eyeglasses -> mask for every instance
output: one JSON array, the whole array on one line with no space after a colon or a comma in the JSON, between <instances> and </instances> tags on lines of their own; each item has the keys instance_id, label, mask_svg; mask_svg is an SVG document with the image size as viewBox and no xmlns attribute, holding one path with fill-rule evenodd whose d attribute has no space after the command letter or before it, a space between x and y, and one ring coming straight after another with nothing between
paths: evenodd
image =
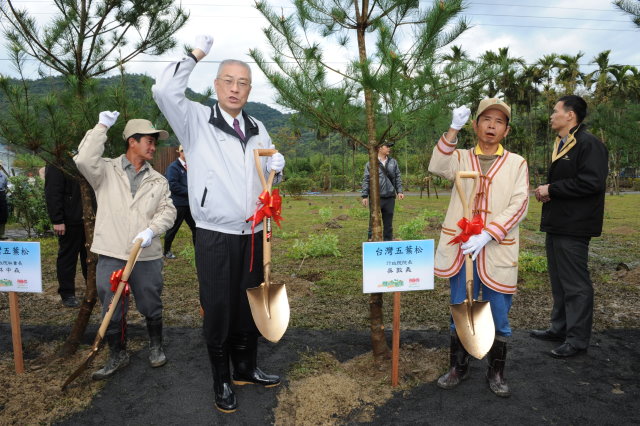
<instances>
[{"instance_id":1,"label":"eyeglasses","mask_svg":"<svg viewBox=\"0 0 640 426\"><path fill-rule=\"evenodd\" d=\"M236 82L238 86L238 87L242 89L246 89L247 88L251 85L249 81L245 80L237 80L229 78L224 78L220 79L216 79L220 81L221 81L224 86L227 87L232 87Z\"/></svg>"}]
</instances>

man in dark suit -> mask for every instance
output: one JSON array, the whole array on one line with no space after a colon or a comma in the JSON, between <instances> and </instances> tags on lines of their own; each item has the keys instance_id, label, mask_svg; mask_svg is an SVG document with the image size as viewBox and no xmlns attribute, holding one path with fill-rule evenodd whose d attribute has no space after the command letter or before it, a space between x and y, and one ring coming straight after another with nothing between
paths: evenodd
<instances>
[{"instance_id":1,"label":"man in dark suit","mask_svg":"<svg viewBox=\"0 0 640 426\"><path fill-rule=\"evenodd\" d=\"M172 243L183 221L186 221L192 233L192 241L195 248L195 222L191 214L189 205L187 179L187 165L185 155L181 144L178 149L179 157L168 166L165 175L169 182L171 194L171 198L177 211L177 215L174 225L166 232L164 242L164 256L168 259L175 259L176 257L171 250Z\"/></svg>"},{"instance_id":2,"label":"man in dark suit","mask_svg":"<svg viewBox=\"0 0 640 426\"><path fill-rule=\"evenodd\" d=\"M540 230L546 233L546 248L553 303L549 329L531 331L531 336L540 339L561 342L561 345L551 351L552 356L558 358L572 357L586 351L590 341L593 316L594 291L588 268L589 239L602 235L606 185L608 171L608 150L599 139L587 131L583 122L587 114L587 104L580 96L568 95L559 99L551 116L551 126L557 133L547 183L538 187L535 191L536 199L543 203Z\"/></svg>"},{"instance_id":3,"label":"man in dark suit","mask_svg":"<svg viewBox=\"0 0 640 426\"><path fill-rule=\"evenodd\" d=\"M48 212L53 228L54 233L58 238L59 247L57 257L56 269L59 286L58 290L64 306L71 308L80 306L75 296L75 281L78 256L80 257L82 273L86 281L87 273L87 253L85 245L85 237L79 184L74 178L66 174L58 167L48 164L45 169L45 196Z\"/></svg>"}]
</instances>

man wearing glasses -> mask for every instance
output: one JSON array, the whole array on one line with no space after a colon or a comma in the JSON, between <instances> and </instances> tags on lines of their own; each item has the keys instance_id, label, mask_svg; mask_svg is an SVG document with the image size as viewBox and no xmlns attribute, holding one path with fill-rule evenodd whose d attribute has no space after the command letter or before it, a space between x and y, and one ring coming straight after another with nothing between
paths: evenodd
<instances>
[{"instance_id":1,"label":"man wearing glasses","mask_svg":"<svg viewBox=\"0 0 640 426\"><path fill-rule=\"evenodd\" d=\"M213 37L200 35L196 38L195 49L180 60L172 63L161 73L152 89L154 98L183 146L189 169L188 189L190 209L196 224L195 258L200 290L200 302L204 312L203 328L212 369L216 409L225 412L234 412L238 406L231 382L236 385L253 384L269 387L279 385L279 376L265 374L256 366L257 338L259 334L252 317L245 289L260 285L263 279L262 254L262 224L255 224L255 236L252 243L252 223L246 220L253 216L262 187L254 161L253 149L274 148L264 125L243 110L251 90L251 70L246 63L238 60L221 61L214 84L218 102L213 108L188 100L185 95L189 77L198 62L208 54L213 42ZM285 164L284 157L278 153L262 161L265 178L272 170L277 173L275 183L279 182ZM229 356L233 364L233 377L230 373Z\"/></svg>"}]
</instances>

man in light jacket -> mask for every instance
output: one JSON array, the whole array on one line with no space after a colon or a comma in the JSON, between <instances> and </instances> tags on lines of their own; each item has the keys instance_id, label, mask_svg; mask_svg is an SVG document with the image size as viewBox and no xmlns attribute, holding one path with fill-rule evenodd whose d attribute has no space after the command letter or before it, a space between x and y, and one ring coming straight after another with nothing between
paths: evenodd
<instances>
[{"instance_id":1,"label":"man in light jacket","mask_svg":"<svg viewBox=\"0 0 640 426\"><path fill-rule=\"evenodd\" d=\"M472 149L457 149L457 134L470 118L470 110L465 106L454 109L452 123L447 133L442 136L434 148L429 167L430 172L453 181L458 171L476 171L481 174L474 202L470 207L473 215L482 219L482 229L462 244L449 244L459 231L457 222L464 217L462 203L454 186L435 256L435 273L439 278L450 278L451 304L462 303L466 298L466 275L463 267L465 255L471 254L474 262L474 298L477 298L481 286L484 300L489 300L495 328L495 340L487 356L489 366L486 375L491 391L499 397L510 397L510 391L504 377L504 370L507 352L507 339L512 335L508 317L513 295L516 291L519 242L519 224L526 216L528 205L528 170L526 161L520 156L504 149L500 142L510 133L511 108L501 100L487 97L480 102L473 127L477 137L477 145ZM468 377L469 355L459 340L453 321L451 321L450 358L450 370L438 379L437 386L450 390ZM473 183L469 180L462 181L465 194L469 197Z\"/></svg>"},{"instance_id":2,"label":"man in light jacket","mask_svg":"<svg viewBox=\"0 0 640 426\"><path fill-rule=\"evenodd\" d=\"M212 107L188 100L185 95L189 77L199 61L207 55L213 43L213 37L201 35L197 37L194 50L183 58L168 65L157 79L152 89L154 98L182 145L189 165L188 193L191 212L196 224L195 258L200 290L200 302L204 312L203 328L213 375L215 405L218 410L227 413L236 411L238 404L230 380L236 385L255 384L266 387L276 386L281 382L278 376L264 373L257 365L257 341L259 334L250 311L246 289L259 286L263 280L262 251L262 224L255 224L255 237L252 244L252 222L247 221L255 212L259 195L263 191L258 172L267 177L271 171L276 172L275 183L279 183L285 163L284 157L278 153L261 161L261 172L256 171L253 150L274 148L264 125L244 111L251 88L251 70L247 63L236 60L225 60L221 62L214 82L218 103ZM230 374L229 357L233 364L233 378Z\"/></svg>"},{"instance_id":3,"label":"man in light jacket","mask_svg":"<svg viewBox=\"0 0 640 426\"><path fill-rule=\"evenodd\" d=\"M125 266L134 241L142 238L142 251L128 281L136 301L137 310L145 317L150 340L150 351L149 360L152 367L159 367L167 362L162 346L162 315L163 309L161 297L163 285L162 270L163 262L160 235L173 225L177 213L171 200L168 182L162 175L154 170L148 162L152 159L156 148L156 140L168 139L168 132L154 128L149 120L133 119L128 121L123 133L127 153L115 158L102 158L108 130L117 120L119 113L115 111L100 112L98 125L87 132L74 159L79 170L94 189L98 206L91 252L98 254L96 277L98 295L102 305L102 316L106 315L113 293L110 282L111 273ZM96 380L105 379L128 364L129 357L126 351L126 315L128 308L128 297L124 297L115 310L104 337L110 347L110 356L105 365L91 376Z\"/></svg>"}]
</instances>

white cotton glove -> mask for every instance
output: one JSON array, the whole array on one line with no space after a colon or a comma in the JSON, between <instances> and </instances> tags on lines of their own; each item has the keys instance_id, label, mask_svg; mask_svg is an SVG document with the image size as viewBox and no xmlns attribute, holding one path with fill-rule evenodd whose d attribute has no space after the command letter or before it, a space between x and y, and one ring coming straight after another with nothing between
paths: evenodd
<instances>
[{"instance_id":1,"label":"white cotton glove","mask_svg":"<svg viewBox=\"0 0 640 426\"><path fill-rule=\"evenodd\" d=\"M145 248L151 245L152 240L154 236L154 234L150 227L145 229L138 234L136 236L131 243L135 243L136 239L142 239L141 248Z\"/></svg>"},{"instance_id":2,"label":"white cotton glove","mask_svg":"<svg viewBox=\"0 0 640 426\"><path fill-rule=\"evenodd\" d=\"M470 109L464 105L456 108L452 111L452 122L450 127L456 130L460 130L468 121L471 114Z\"/></svg>"},{"instance_id":3,"label":"white cotton glove","mask_svg":"<svg viewBox=\"0 0 640 426\"><path fill-rule=\"evenodd\" d=\"M199 35L196 37L195 44L195 48L199 49L206 55L209 53L213 43L213 37L209 35Z\"/></svg>"},{"instance_id":4,"label":"white cotton glove","mask_svg":"<svg viewBox=\"0 0 640 426\"><path fill-rule=\"evenodd\" d=\"M278 152L267 159L267 171L274 171L279 174L284 168L285 164L285 160L283 155ZM271 145L270 149L275 149L275 145Z\"/></svg>"},{"instance_id":5,"label":"white cotton glove","mask_svg":"<svg viewBox=\"0 0 640 426\"><path fill-rule=\"evenodd\" d=\"M119 116L119 112L117 111L104 111L99 113L99 118L98 123L103 125L108 128L107 129L111 127L117 120Z\"/></svg>"},{"instance_id":6,"label":"white cotton glove","mask_svg":"<svg viewBox=\"0 0 640 426\"><path fill-rule=\"evenodd\" d=\"M492 238L490 234L487 231L483 230L480 234L472 235L467 242L463 243L461 246L464 256L472 252L472 260L474 261L482 249Z\"/></svg>"}]
</instances>

